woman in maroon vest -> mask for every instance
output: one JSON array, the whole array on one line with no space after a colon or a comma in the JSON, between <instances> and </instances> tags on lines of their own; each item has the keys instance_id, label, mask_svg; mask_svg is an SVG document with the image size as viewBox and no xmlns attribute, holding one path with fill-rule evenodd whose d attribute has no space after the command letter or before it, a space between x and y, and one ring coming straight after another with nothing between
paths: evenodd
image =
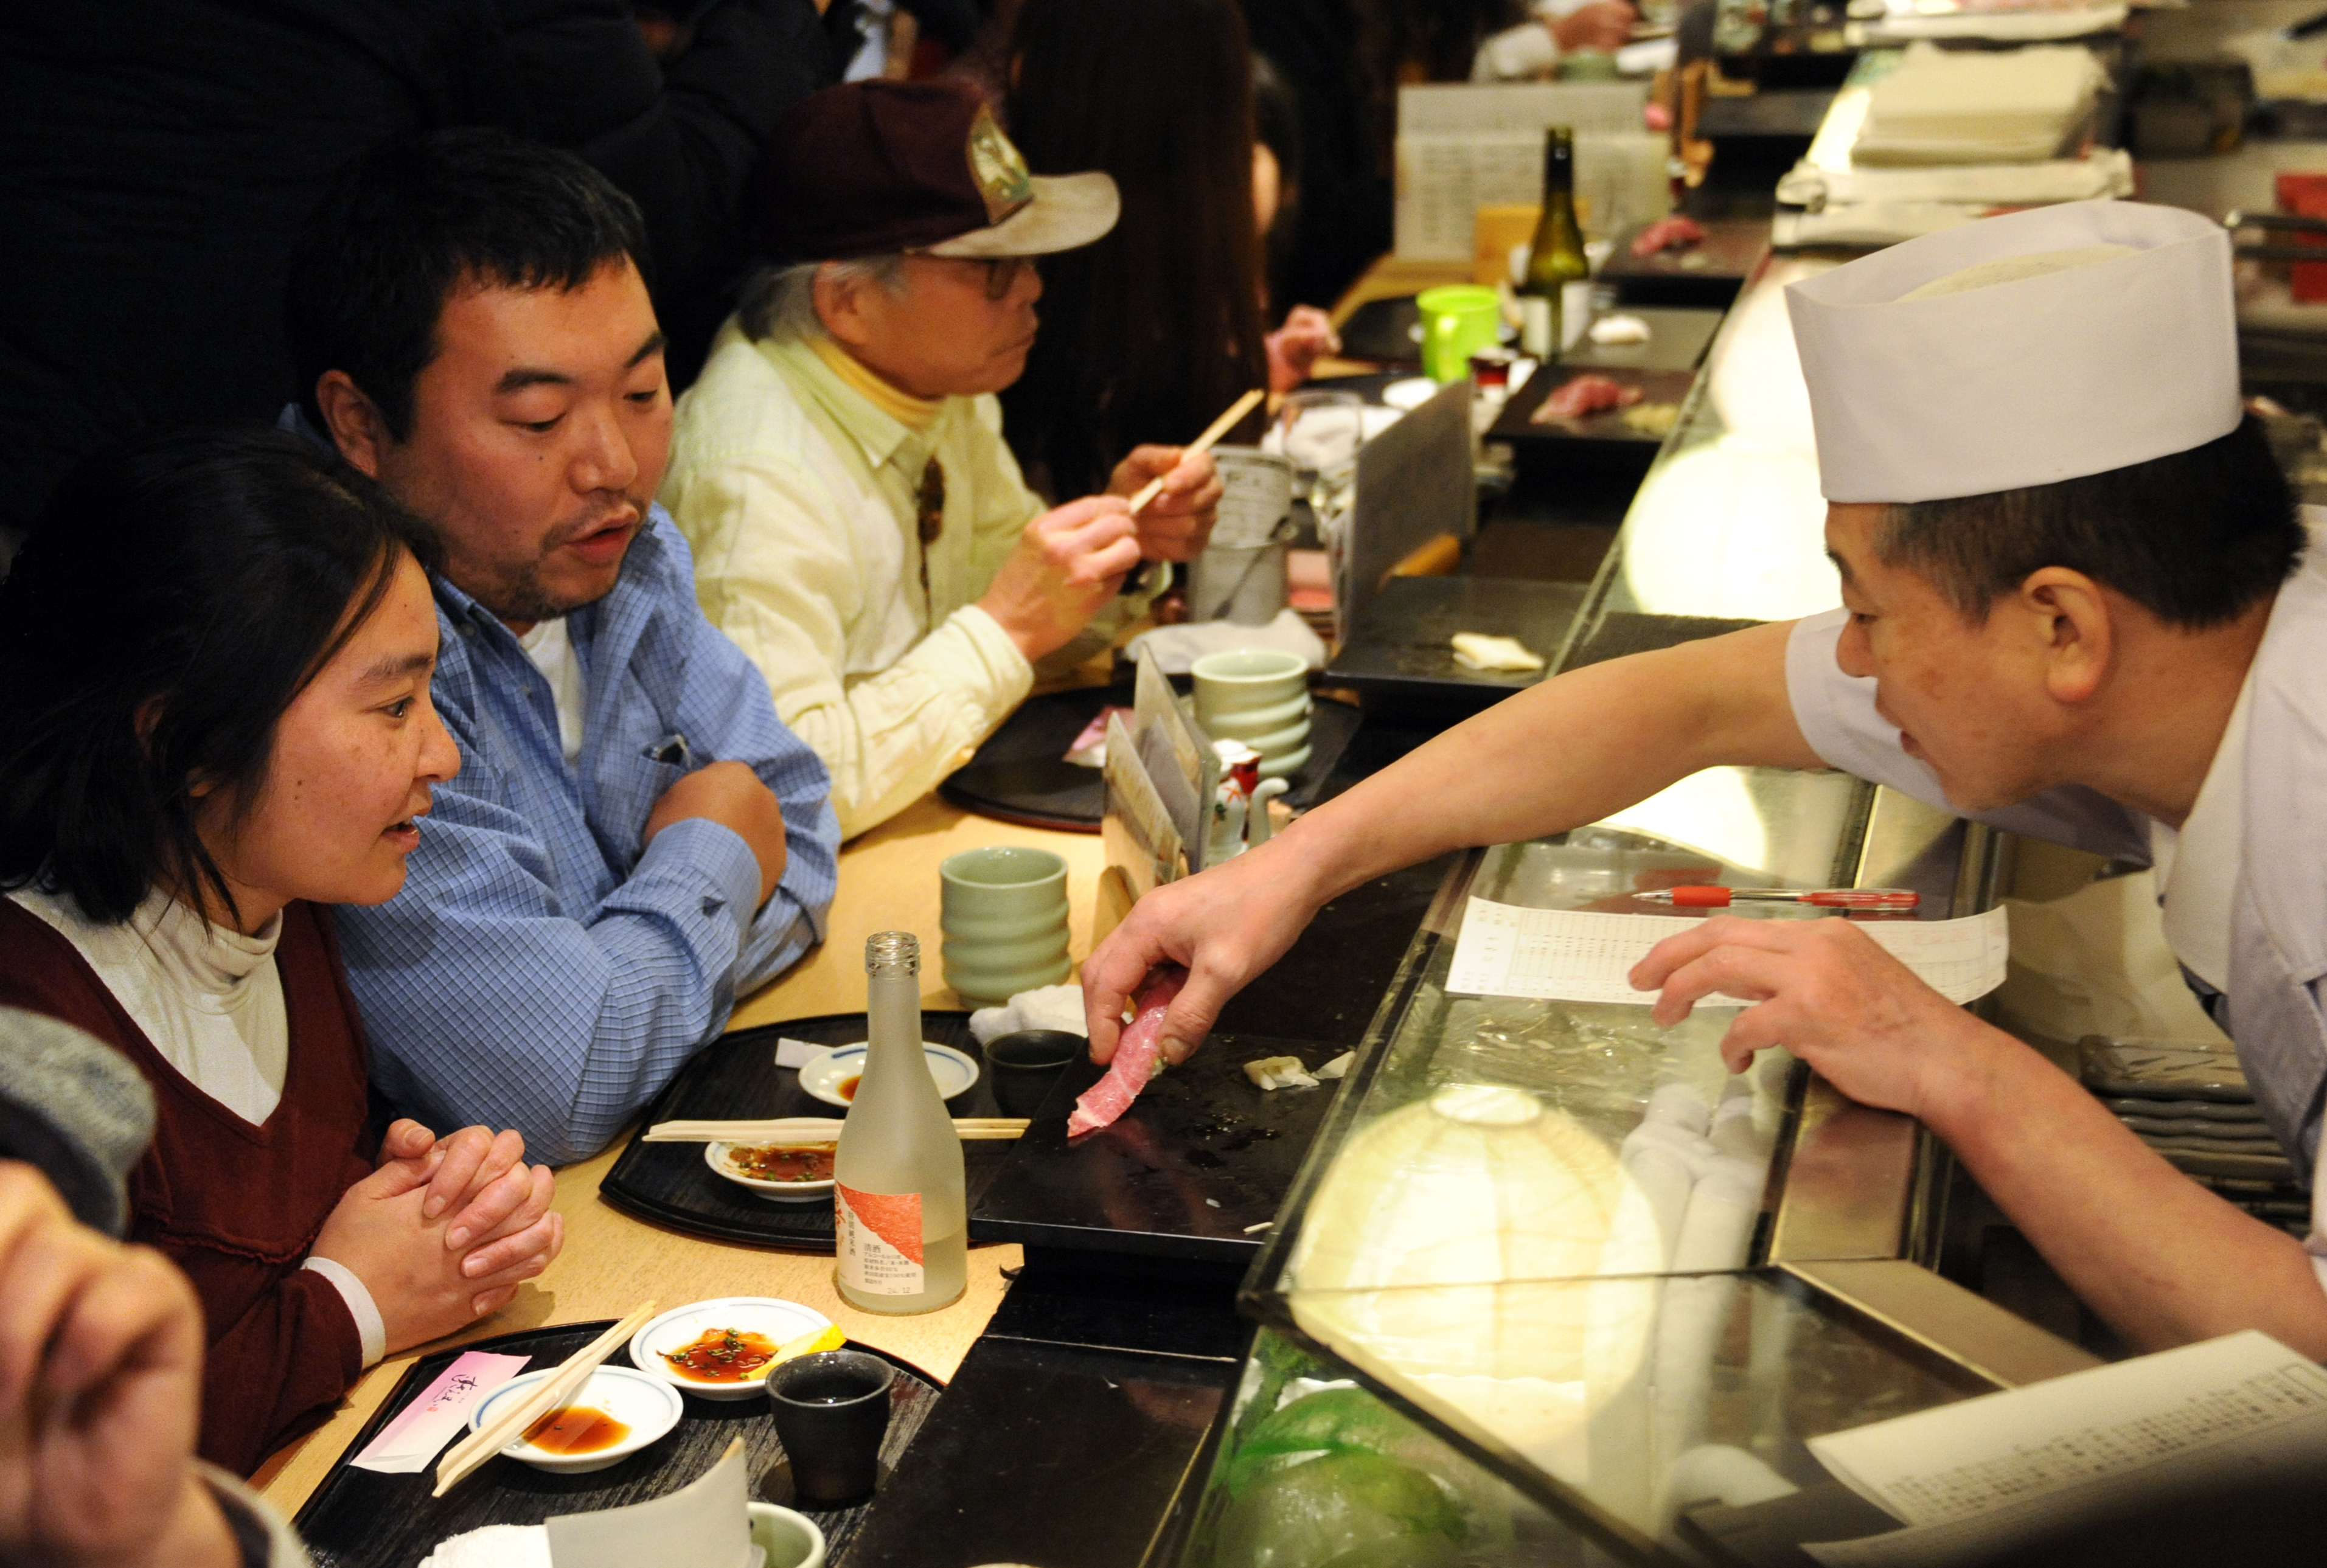
<instances>
[{"instance_id":1,"label":"woman in maroon vest","mask_svg":"<svg viewBox=\"0 0 2327 1568\"><path fill-rule=\"evenodd\" d=\"M371 1361L494 1311L554 1256L563 1238L548 1170L525 1165L518 1134L470 1128L441 1141L409 1120L381 1129L368 1091L364 1041L324 905L385 901L398 891L435 782L453 776L459 754L429 704L439 628L425 568L431 538L373 484L289 435L176 437L85 467L61 489L0 594L0 1003L62 1017L110 1044L140 1067L156 1092L157 1135L133 1178L131 1236L167 1253L193 1280L208 1321L201 1451L246 1474L283 1439L320 1420Z\"/></svg>"}]
</instances>

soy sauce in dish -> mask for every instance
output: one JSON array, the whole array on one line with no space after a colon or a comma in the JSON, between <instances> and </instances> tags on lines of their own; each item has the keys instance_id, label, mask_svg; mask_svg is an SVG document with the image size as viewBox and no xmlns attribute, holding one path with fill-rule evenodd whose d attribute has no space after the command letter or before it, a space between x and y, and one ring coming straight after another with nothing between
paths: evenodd
<instances>
[{"instance_id":1,"label":"soy sauce in dish","mask_svg":"<svg viewBox=\"0 0 2327 1568\"><path fill-rule=\"evenodd\" d=\"M727 1156L738 1173L753 1180L782 1183L803 1183L831 1181L834 1174L835 1148L829 1144L801 1146L770 1145L733 1148Z\"/></svg>"},{"instance_id":2,"label":"soy sauce in dish","mask_svg":"<svg viewBox=\"0 0 2327 1568\"><path fill-rule=\"evenodd\" d=\"M541 1451L563 1455L579 1455L600 1451L618 1444L630 1434L631 1427L602 1411L592 1407L569 1405L555 1409L539 1419L525 1434L525 1441Z\"/></svg>"},{"instance_id":3,"label":"soy sauce in dish","mask_svg":"<svg viewBox=\"0 0 2327 1568\"><path fill-rule=\"evenodd\" d=\"M779 1347L765 1335L714 1327L678 1350L659 1353L681 1376L698 1382L732 1383L743 1382L760 1374L773 1358Z\"/></svg>"},{"instance_id":4,"label":"soy sauce in dish","mask_svg":"<svg viewBox=\"0 0 2327 1568\"><path fill-rule=\"evenodd\" d=\"M862 1075L856 1074L843 1079L836 1086L836 1091L844 1101L853 1102L855 1094L861 1082Z\"/></svg>"}]
</instances>

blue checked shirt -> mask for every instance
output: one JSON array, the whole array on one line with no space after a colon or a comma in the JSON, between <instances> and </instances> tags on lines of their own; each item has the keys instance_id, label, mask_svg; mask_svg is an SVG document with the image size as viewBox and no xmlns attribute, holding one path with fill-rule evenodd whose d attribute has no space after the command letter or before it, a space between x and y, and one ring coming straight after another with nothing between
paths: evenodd
<instances>
[{"instance_id":1,"label":"blue checked shirt","mask_svg":"<svg viewBox=\"0 0 2327 1568\"><path fill-rule=\"evenodd\" d=\"M334 911L350 978L370 1041L374 1082L397 1106L440 1130L474 1123L519 1128L532 1159L564 1164L602 1149L724 1024L736 996L771 979L818 941L836 886L838 833L821 761L779 722L762 674L697 609L688 546L659 506L632 545L613 593L566 619L587 694L584 746L573 767L564 761L551 686L503 623L450 583L435 582L443 647L432 695L462 754L459 776L437 789L402 891L386 905ZM759 865L740 835L707 819L678 821L641 849L643 827L655 802L681 774L717 759L747 762L780 799L788 835L787 867L777 889L755 916Z\"/></svg>"}]
</instances>

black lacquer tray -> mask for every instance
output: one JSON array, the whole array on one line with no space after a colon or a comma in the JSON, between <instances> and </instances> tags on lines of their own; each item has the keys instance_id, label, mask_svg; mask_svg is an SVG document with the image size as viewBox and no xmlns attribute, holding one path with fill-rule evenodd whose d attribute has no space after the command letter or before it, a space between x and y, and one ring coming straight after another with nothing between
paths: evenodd
<instances>
[{"instance_id":1,"label":"black lacquer tray","mask_svg":"<svg viewBox=\"0 0 2327 1568\"><path fill-rule=\"evenodd\" d=\"M1030 697L977 751L971 760L939 785L939 793L950 803L977 814L1033 826L1069 831L1098 832L1105 807L1102 770L1064 761L1064 755L1084 729L1107 705L1131 706L1132 686L1119 686L1079 687ZM1358 708L1322 697L1313 704L1311 756L1284 799L1299 811L1317 803L1320 792L1362 721Z\"/></svg>"},{"instance_id":2,"label":"black lacquer tray","mask_svg":"<svg viewBox=\"0 0 2327 1568\"><path fill-rule=\"evenodd\" d=\"M349 1462L397 1413L465 1350L530 1355L534 1369L555 1366L613 1325L610 1320L524 1331L472 1343L419 1358L346 1450L294 1520L318 1568L414 1568L444 1538L492 1524L532 1525L559 1515L617 1507L666 1495L701 1477L738 1435L745 1442L752 1498L790 1505L782 1469L770 1474L784 1457L765 1398L714 1402L682 1394L686 1410L678 1426L661 1441L605 1470L577 1475L550 1475L506 1458L496 1458L443 1498L432 1498L434 1466L417 1474L387 1475L354 1469ZM891 1387L892 1414L881 1457L885 1473L901 1457L936 1403L941 1387L916 1367L885 1353L852 1343L851 1348L880 1355L900 1370ZM838 1561L872 1505L872 1498L852 1508L808 1514L827 1537L827 1561ZM626 1352L618 1352L610 1364L629 1365Z\"/></svg>"},{"instance_id":3,"label":"black lacquer tray","mask_svg":"<svg viewBox=\"0 0 2327 1568\"><path fill-rule=\"evenodd\" d=\"M732 1032L705 1047L650 1108L599 1188L603 1199L641 1218L713 1239L829 1253L835 1247L833 1207L828 1197L811 1202L771 1203L723 1179L707 1168L700 1143L645 1143L642 1133L657 1122L673 1119L844 1115L844 1110L813 1098L799 1087L796 1070L776 1067L773 1058L780 1037L833 1046L859 1042L866 1038L866 1015L851 1013L798 1020ZM948 1105L955 1116L998 1116L983 1054L962 1011L924 1011L923 1039L963 1051L980 1065L979 1081ZM967 1199L973 1209L1009 1153L1009 1141L965 1141Z\"/></svg>"}]
</instances>

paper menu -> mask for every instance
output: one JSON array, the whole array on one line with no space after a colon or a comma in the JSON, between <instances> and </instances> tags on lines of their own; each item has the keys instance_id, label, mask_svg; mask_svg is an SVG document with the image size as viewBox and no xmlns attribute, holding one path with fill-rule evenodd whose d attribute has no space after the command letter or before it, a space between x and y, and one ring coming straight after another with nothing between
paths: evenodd
<instances>
[{"instance_id":1,"label":"paper menu","mask_svg":"<svg viewBox=\"0 0 2327 1568\"><path fill-rule=\"evenodd\" d=\"M551 1517L546 1526L552 1568L630 1568L647 1563L687 1564L688 1568L740 1568L752 1558L744 1443L741 1438L733 1439L718 1461L704 1475L683 1489L641 1503L596 1512Z\"/></svg>"},{"instance_id":2,"label":"paper menu","mask_svg":"<svg viewBox=\"0 0 2327 1568\"><path fill-rule=\"evenodd\" d=\"M1808 1441L1812 1453L1843 1483L1911 1527L1858 1541L1807 1545L1805 1550L1831 1568L1883 1563L1940 1563L1984 1556L2035 1535L2152 1498L2167 1488L2201 1492L2210 1479L2232 1483L2265 1470L2292 1469L2314 1479L2327 1469L2327 1370L2257 1331L2248 1331Z\"/></svg>"},{"instance_id":3,"label":"paper menu","mask_svg":"<svg viewBox=\"0 0 2327 1568\"><path fill-rule=\"evenodd\" d=\"M1646 1004L1653 994L1632 989L1628 973L1658 942L1701 924L1700 918L1526 908L1473 898L1469 901L1445 989L1450 993L1584 1002ZM1862 929L1950 1000L1965 1003L1997 987L2005 979L2010 937L2005 911L2000 907L1977 916L1940 921L1860 921ZM1700 1000L1699 1006L1746 1006L1750 1003L1716 993Z\"/></svg>"},{"instance_id":4,"label":"paper menu","mask_svg":"<svg viewBox=\"0 0 2327 1568\"><path fill-rule=\"evenodd\" d=\"M355 1467L383 1474L417 1473L425 1470L449 1440L466 1428L472 1411L488 1396L528 1366L530 1357L468 1351L458 1358L379 1433L350 1463Z\"/></svg>"}]
</instances>

